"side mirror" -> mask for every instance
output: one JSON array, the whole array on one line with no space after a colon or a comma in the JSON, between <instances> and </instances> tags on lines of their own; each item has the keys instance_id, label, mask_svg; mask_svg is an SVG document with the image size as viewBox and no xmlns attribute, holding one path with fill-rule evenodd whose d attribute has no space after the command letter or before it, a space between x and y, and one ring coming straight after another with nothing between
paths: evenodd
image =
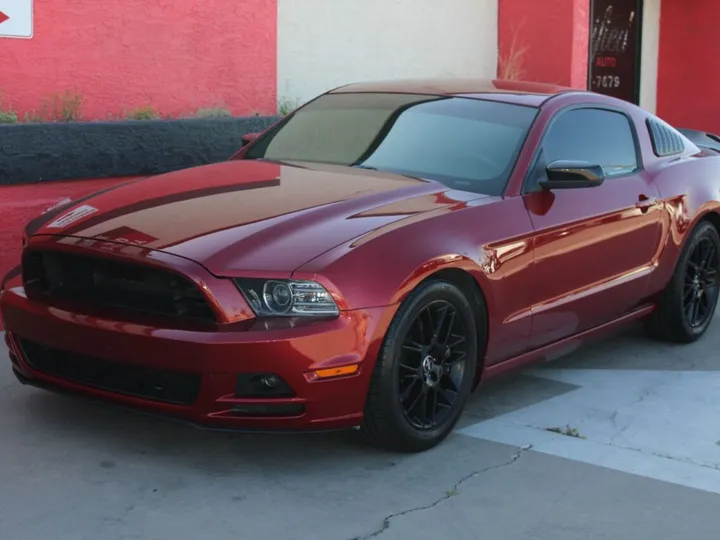
<instances>
[{"instance_id":1,"label":"side mirror","mask_svg":"<svg viewBox=\"0 0 720 540\"><path fill-rule=\"evenodd\" d=\"M601 166L586 162L578 161L554 161L546 167L547 179L539 182L539 184L544 190L567 189L596 187L602 184L605 178L604 172Z\"/></svg>"},{"instance_id":2,"label":"side mirror","mask_svg":"<svg viewBox=\"0 0 720 540\"><path fill-rule=\"evenodd\" d=\"M256 139L262 134L260 133L246 133L242 138L242 143L241 147L243 147L247 145Z\"/></svg>"}]
</instances>

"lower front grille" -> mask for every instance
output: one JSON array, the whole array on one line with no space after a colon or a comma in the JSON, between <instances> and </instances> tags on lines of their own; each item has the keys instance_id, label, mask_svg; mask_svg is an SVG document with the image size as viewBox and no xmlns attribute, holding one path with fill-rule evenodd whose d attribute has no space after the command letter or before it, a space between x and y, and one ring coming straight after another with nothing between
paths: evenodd
<instances>
[{"instance_id":1,"label":"lower front grille","mask_svg":"<svg viewBox=\"0 0 720 540\"><path fill-rule=\"evenodd\" d=\"M30 340L18 338L25 360L33 368L48 375L93 388L154 401L180 405L190 405L196 401L200 391L201 375L197 373L152 369L147 367L125 363L109 361L49 347Z\"/></svg>"}]
</instances>

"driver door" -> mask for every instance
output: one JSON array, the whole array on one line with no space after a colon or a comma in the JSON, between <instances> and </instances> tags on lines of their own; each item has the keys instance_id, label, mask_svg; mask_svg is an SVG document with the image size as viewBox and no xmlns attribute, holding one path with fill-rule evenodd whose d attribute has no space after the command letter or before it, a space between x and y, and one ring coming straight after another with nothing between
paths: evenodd
<instances>
[{"instance_id":1,"label":"driver door","mask_svg":"<svg viewBox=\"0 0 720 540\"><path fill-rule=\"evenodd\" d=\"M533 318L530 342L533 349L616 319L643 303L646 288L660 250L662 227L660 206L655 202L660 197L648 174L643 171L634 124L622 111L593 107L569 107L558 112L545 132L535 165L526 179L523 198L534 229L534 275L536 284L532 305ZM597 187L545 190L537 184L546 177L545 166L557 160L583 161L602 166L605 181Z\"/></svg>"}]
</instances>

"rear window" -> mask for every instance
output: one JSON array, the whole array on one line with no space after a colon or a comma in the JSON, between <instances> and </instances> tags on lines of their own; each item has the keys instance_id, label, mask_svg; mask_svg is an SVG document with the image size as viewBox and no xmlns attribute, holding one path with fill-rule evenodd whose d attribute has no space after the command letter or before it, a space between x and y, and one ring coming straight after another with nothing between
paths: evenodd
<instances>
[{"instance_id":1,"label":"rear window","mask_svg":"<svg viewBox=\"0 0 720 540\"><path fill-rule=\"evenodd\" d=\"M537 108L464 98L409 95L405 94L349 93L345 94L327 94L300 109L257 141L245 155L245 159L314 162L369 168L439 181L452 188L494 195L502 194L528 131L537 114Z\"/></svg>"}]
</instances>

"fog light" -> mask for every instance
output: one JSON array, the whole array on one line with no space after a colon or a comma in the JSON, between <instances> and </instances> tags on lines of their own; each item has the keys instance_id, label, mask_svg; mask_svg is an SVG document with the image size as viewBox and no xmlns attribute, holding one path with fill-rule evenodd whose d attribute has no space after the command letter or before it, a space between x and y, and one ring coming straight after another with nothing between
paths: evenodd
<instances>
[{"instance_id":1,"label":"fog light","mask_svg":"<svg viewBox=\"0 0 720 540\"><path fill-rule=\"evenodd\" d=\"M279 375L272 373L245 373L237 375L235 397L242 398L269 398L292 397L295 395L291 388Z\"/></svg>"}]
</instances>

